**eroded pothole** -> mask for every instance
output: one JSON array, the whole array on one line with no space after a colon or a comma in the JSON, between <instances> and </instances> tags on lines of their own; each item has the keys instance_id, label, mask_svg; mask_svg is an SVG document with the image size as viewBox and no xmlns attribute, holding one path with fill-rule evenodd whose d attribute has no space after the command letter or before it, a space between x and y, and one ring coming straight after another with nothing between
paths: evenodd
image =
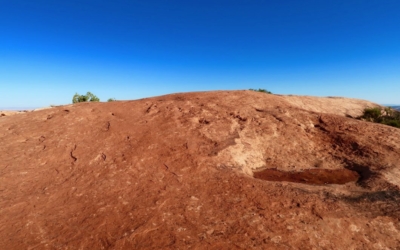
<instances>
[{"instance_id":1,"label":"eroded pothole","mask_svg":"<svg viewBox=\"0 0 400 250\"><path fill-rule=\"evenodd\" d=\"M351 182L356 182L360 177L357 172L346 169L328 170L330 169L308 169L297 172L289 172L281 171L274 169L265 169L265 170L254 172L254 177L260 179L271 181L284 181L300 183L315 185L338 184L345 184Z\"/></svg>"}]
</instances>

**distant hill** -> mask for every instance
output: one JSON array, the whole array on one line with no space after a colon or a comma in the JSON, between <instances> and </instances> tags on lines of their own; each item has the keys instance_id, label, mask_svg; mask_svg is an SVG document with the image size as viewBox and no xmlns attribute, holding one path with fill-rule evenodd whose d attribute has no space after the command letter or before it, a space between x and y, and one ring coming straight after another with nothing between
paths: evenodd
<instances>
[{"instance_id":1,"label":"distant hill","mask_svg":"<svg viewBox=\"0 0 400 250\"><path fill-rule=\"evenodd\" d=\"M392 107L394 109L399 110L400 112L400 106L389 106Z\"/></svg>"}]
</instances>

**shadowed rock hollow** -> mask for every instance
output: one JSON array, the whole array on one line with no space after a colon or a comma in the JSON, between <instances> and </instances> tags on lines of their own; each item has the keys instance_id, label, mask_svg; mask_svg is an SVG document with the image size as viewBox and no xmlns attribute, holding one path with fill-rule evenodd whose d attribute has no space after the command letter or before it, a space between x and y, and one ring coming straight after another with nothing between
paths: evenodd
<instances>
[{"instance_id":1,"label":"shadowed rock hollow","mask_svg":"<svg viewBox=\"0 0 400 250\"><path fill-rule=\"evenodd\" d=\"M398 249L400 242L400 160L400 130L384 125L365 122L351 118L361 115L365 108L377 105L366 101L342 98L326 98L272 95L250 91L221 91L215 92L176 94L139 100L104 103L81 103L0 118L0 245L2 249L350 249Z\"/></svg>"}]
</instances>

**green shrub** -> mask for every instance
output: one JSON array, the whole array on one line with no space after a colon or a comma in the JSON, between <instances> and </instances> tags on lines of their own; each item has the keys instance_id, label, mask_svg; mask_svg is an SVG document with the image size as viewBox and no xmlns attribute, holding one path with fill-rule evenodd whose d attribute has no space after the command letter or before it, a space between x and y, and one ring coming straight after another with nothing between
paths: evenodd
<instances>
[{"instance_id":1,"label":"green shrub","mask_svg":"<svg viewBox=\"0 0 400 250\"><path fill-rule=\"evenodd\" d=\"M383 124L395 127L400 128L400 112L392 109L390 108L385 108L383 113L381 109L382 108L376 107L374 108L367 108L365 109L363 115L359 118L369 121Z\"/></svg>"},{"instance_id":2,"label":"green shrub","mask_svg":"<svg viewBox=\"0 0 400 250\"><path fill-rule=\"evenodd\" d=\"M110 98L106 101L108 102L112 102L117 100L114 98Z\"/></svg>"},{"instance_id":3,"label":"green shrub","mask_svg":"<svg viewBox=\"0 0 400 250\"><path fill-rule=\"evenodd\" d=\"M259 88L258 90L256 89L250 89L248 90L259 92L270 94L272 94L272 92L268 91L269 90Z\"/></svg>"},{"instance_id":4,"label":"green shrub","mask_svg":"<svg viewBox=\"0 0 400 250\"><path fill-rule=\"evenodd\" d=\"M382 113L380 108L366 108L364 111L363 118L372 120L373 121L379 118L380 116L381 118Z\"/></svg>"},{"instance_id":5,"label":"green shrub","mask_svg":"<svg viewBox=\"0 0 400 250\"><path fill-rule=\"evenodd\" d=\"M85 95L79 95L77 92L73 97L72 101L73 103L86 102L88 101L93 102L99 102L100 100L99 98L90 92L86 92L88 93Z\"/></svg>"},{"instance_id":6,"label":"green shrub","mask_svg":"<svg viewBox=\"0 0 400 250\"><path fill-rule=\"evenodd\" d=\"M384 124L394 127L400 128L400 120L384 120L383 119L382 124Z\"/></svg>"}]
</instances>

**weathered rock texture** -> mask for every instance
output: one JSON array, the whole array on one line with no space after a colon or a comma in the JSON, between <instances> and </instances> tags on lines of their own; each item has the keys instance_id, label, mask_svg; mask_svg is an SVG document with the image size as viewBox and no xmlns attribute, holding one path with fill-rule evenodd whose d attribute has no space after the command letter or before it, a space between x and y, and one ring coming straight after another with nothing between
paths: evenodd
<instances>
[{"instance_id":1,"label":"weathered rock texture","mask_svg":"<svg viewBox=\"0 0 400 250\"><path fill-rule=\"evenodd\" d=\"M400 129L361 121L350 117L360 116L364 108L377 105L366 101L341 98L325 98L272 95L249 91L222 91L218 92L175 94L133 101L102 103L82 103L0 118L0 249L400 249Z\"/></svg>"},{"instance_id":2,"label":"weathered rock texture","mask_svg":"<svg viewBox=\"0 0 400 250\"><path fill-rule=\"evenodd\" d=\"M4 110L0 110L0 118L7 116L10 116L18 114L23 114L27 112L25 111L14 111Z\"/></svg>"}]
</instances>

